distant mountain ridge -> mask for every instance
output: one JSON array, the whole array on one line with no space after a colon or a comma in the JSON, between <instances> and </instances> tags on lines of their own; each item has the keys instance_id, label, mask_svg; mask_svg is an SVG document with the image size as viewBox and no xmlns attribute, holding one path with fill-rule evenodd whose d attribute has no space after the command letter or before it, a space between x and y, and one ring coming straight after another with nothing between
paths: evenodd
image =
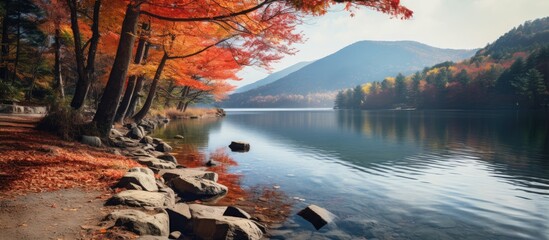
<instances>
[{"instance_id":1,"label":"distant mountain ridge","mask_svg":"<svg viewBox=\"0 0 549 240\"><path fill-rule=\"evenodd\" d=\"M408 74L434 64L445 61L455 61L471 57L475 54L476 50L460 50L435 48L415 41L361 41L350 45L334 53L316 61L271 83L243 92L233 94L221 105L225 107L330 107L333 103L335 94L339 89L353 87L362 83L382 80L386 77L395 75L400 72L404 74Z\"/></svg>"},{"instance_id":2,"label":"distant mountain ridge","mask_svg":"<svg viewBox=\"0 0 549 240\"><path fill-rule=\"evenodd\" d=\"M313 62L310 61L308 62L300 62L284 69L271 74L266 77L255 82L241 87L237 89L236 89L234 93L239 93L248 91L268 84L280 79L294 72L299 70L309 64Z\"/></svg>"}]
</instances>

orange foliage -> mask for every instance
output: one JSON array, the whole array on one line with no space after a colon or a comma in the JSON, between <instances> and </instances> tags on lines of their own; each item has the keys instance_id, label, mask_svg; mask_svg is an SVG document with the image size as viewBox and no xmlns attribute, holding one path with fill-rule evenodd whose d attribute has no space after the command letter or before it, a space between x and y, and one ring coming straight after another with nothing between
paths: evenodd
<instances>
[{"instance_id":1,"label":"orange foliage","mask_svg":"<svg viewBox=\"0 0 549 240\"><path fill-rule=\"evenodd\" d=\"M106 153L100 150L77 143L65 142L50 134L29 129L3 128L0 131L0 174L0 198L22 195L31 192L53 191L61 189L77 187L90 190L104 190L116 182L130 167L139 166L139 164L125 157Z\"/></svg>"}]
</instances>

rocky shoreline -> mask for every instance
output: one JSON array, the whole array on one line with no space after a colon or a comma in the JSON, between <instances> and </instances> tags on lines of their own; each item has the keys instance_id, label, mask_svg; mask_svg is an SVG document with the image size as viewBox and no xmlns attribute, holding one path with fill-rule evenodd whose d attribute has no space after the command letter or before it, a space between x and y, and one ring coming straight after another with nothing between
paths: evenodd
<instances>
[{"instance_id":1,"label":"rocky shoreline","mask_svg":"<svg viewBox=\"0 0 549 240\"><path fill-rule=\"evenodd\" d=\"M145 166L130 169L113 188L117 193L107 200L105 206L119 206L102 221L102 229L123 229L140 235L139 239L261 239L266 232L266 226L243 210L235 206L210 206L197 203L212 202L225 196L229 190L226 186L218 183L218 174L202 168L187 168L179 164L174 156L170 154L172 147L161 139L147 136L156 128L170 121L164 118L145 119L139 124L127 124L122 128L112 129L108 140L111 152L129 157ZM92 136L83 136L81 141L86 144L99 147L103 144L100 138Z\"/></svg>"}]
</instances>

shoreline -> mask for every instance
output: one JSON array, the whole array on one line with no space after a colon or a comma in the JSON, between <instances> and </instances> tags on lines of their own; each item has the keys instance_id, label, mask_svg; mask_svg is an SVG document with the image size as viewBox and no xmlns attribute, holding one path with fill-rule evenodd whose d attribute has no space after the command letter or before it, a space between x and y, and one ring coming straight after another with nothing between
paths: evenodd
<instances>
[{"instance_id":1,"label":"shoreline","mask_svg":"<svg viewBox=\"0 0 549 240\"><path fill-rule=\"evenodd\" d=\"M8 217L16 212L20 212L18 202L28 202L31 209L24 210L23 212L36 210L37 206L42 206L39 210L52 217L61 217L69 219L73 219L75 215L67 215L66 213L80 214L87 217L85 222L81 222L80 228L73 226L70 235L59 235L64 231L58 230L63 228L62 223L54 223L50 227L59 229L51 233L52 235L64 238L90 239L100 237L119 237L123 239L135 238L131 236L137 236L124 226L118 226L112 221L105 221L114 212L118 212L122 209L138 210L150 214L160 209L155 210L149 206L144 206L138 207L134 206L118 205L110 206L104 203L128 188L115 188L116 182L120 183L124 175L128 174L125 169L132 167L132 165L121 168L119 166L120 172L115 179L110 180L109 184L103 185L96 190L90 189L90 185L83 185L84 188L75 187L71 185L77 182L68 180L69 184L64 186L49 188L37 188L27 190L17 194L6 190L11 186L4 187L0 199L2 206L5 206L0 215L0 217ZM14 141L16 139L30 145L30 149L21 152L21 154L26 154L30 151L36 151L38 156L64 154L69 158L75 156L68 153L73 153L77 154L81 152L85 156L89 156L88 161L94 159L96 154L102 153L102 157L108 158L125 159L144 165L150 163L146 161L139 161L139 156L147 155L144 149L151 150L151 145L156 149L159 144L163 143L164 139L152 139L153 143L140 143L142 139L150 138L148 135L158 126L167 122L163 119L158 119L151 121L150 119L143 121L153 127L140 139L135 139L129 140L123 136L129 134L124 131L123 126L117 126L112 130L121 134L117 136L111 136L108 141L110 146L92 147L76 142L62 140L50 134L33 129L32 127L36 122L36 118L31 121L21 121L28 125L22 126L16 124L2 129L3 135L14 135ZM267 229L267 224L271 225L277 222L269 219L268 215L263 215L255 217L248 215L244 209L248 210L252 210L258 205L254 203L254 199L246 199L237 204L229 204L250 217L242 218L254 224L256 232L250 239L258 239L259 236L263 237ZM167 183L159 173L164 168L177 170L182 169L210 172L207 166L193 168L177 167L177 161L174 156L165 158L170 159L175 163L169 165L165 159L154 167L147 167L147 169L154 169L155 174L154 179L157 185L162 188L168 188ZM15 238L27 238L38 231L28 223L29 219L15 225L4 224L0 227L7 230L6 235ZM81 200L78 201L86 203L77 207L70 205L63 207L61 213L56 213L52 211L58 210L58 206L65 206L60 203L67 198L63 194L68 194ZM215 208L219 209L220 207L214 203L199 199L185 203L187 205L198 205L210 208ZM50 205L44 207L40 203L40 199L52 194L58 197L52 200ZM125 144L133 145L120 148L120 145L116 146L116 137L126 140ZM95 207L90 207L92 209L100 207L101 211L93 211L85 213L80 210L90 208L85 206L93 203ZM220 218L233 221L236 216L224 216L222 211L221 216L207 216L213 218ZM30 136L36 136L44 141L40 144L49 144L44 147L37 146L38 141ZM0 163L9 164L12 159L0 159ZM2 118L4 123L13 121L13 118ZM119 164L119 160L109 160L110 163ZM16 118L28 118L28 116L21 115L17 115ZM21 136L12 134L14 132L23 132ZM67 163L64 167L68 168L72 167L71 163ZM169 150L161 155L165 156L169 156ZM15 173L22 170L13 170L15 176L21 173ZM0 177L4 178L6 173L2 171ZM93 182L105 176L97 176ZM136 128L136 123L128 125ZM165 210L159 211L165 213L168 207L166 206ZM234 189L228 188L229 193ZM151 152L160 152L153 149ZM64 176L64 173L60 173L59 176ZM47 150L40 152L42 148ZM24 232L19 228L25 228ZM5 138L3 143L7 144ZM167 145L166 150L171 147ZM150 125L153 121L157 122ZM126 130L128 133L132 130ZM121 141L118 140L119 145ZM95 153L87 152L91 151Z\"/></svg>"}]
</instances>

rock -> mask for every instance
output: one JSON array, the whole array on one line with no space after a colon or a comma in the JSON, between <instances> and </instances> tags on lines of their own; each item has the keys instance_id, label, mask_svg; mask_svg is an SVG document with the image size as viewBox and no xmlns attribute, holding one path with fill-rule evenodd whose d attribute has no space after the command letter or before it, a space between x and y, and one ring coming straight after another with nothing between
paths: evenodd
<instances>
[{"instance_id":1,"label":"rock","mask_svg":"<svg viewBox=\"0 0 549 240\"><path fill-rule=\"evenodd\" d=\"M166 143L162 142L158 144L155 148L156 151L164 152L166 153L172 151L172 147Z\"/></svg>"},{"instance_id":2,"label":"rock","mask_svg":"<svg viewBox=\"0 0 549 240\"><path fill-rule=\"evenodd\" d=\"M135 147L139 146L139 142L130 138L124 137L117 137L113 139L112 138L110 139L112 144L117 147L121 148L130 147Z\"/></svg>"},{"instance_id":3,"label":"rock","mask_svg":"<svg viewBox=\"0 0 549 240\"><path fill-rule=\"evenodd\" d=\"M139 140L143 138L146 134L142 128L143 127L138 126L133 128L128 132L126 136L133 139L137 139Z\"/></svg>"},{"instance_id":4,"label":"rock","mask_svg":"<svg viewBox=\"0 0 549 240\"><path fill-rule=\"evenodd\" d=\"M130 130L137 127L138 125L135 123L127 123L129 124L125 124L124 127L125 127L129 130Z\"/></svg>"},{"instance_id":5,"label":"rock","mask_svg":"<svg viewBox=\"0 0 549 240\"><path fill-rule=\"evenodd\" d=\"M153 142L154 144L158 144L162 142L163 142L163 140L159 138L153 138Z\"/></svg>"},{"instance_id":6,"label":"rock","mask_svg":"<svg viewBox=\"0 0 549 240\"><path fill-rule=\"evenodd\" d=\"M164 205L168 207L174 206L176 204L175 197L176 196L174 190L168 187L161 187L160 189L159 187L159 192L164 193L166 197Z\"/></svg>"},{"instance_id":7,"label":"rock","mask_svg":"<svg viewBox=\"0 0 549 240\"><path fill-rule=\"evenodd\" d=\"M132 168L124 175L116 185L116 187L120 188L133 189L133 184L140 186L143 190L148 191L154 192L158 191L158 187L157 187L153 172L147 168Z\"/></svg>"},{"instance_id":8,"label":"rock","mask_svg":"<svg viewBox=\"0 0 549 240\"><path fill-rule=\"evenodd\" d=\"M219 164L219 162L215 161L210 159L205 165L209 167L214 166L220 165Z\"/></svg>"},{"instance_id":9,"label":"rock","mask_svg":"<svg viewBox=\"0 0 549 240\"><path fill-rule=\"evenodd\" d=\"M249 219L251 218L250 214L249 214L243 210L237 207L231 206L229 206L225 211L223 214L223 216L229 216L242 218Z\"/></svg>"},{"instance_id":10,"label":"rock","mask_svg":"<svg viewBox=\"0 0 549 240\"><path fill-rule=\"evenodd\" d=\"M149 136L145 136L138 142L148 144L153 144L153 138Z\"/></svg>"},{"instance_id":11,"label":"rock","mask_svg":"<svg viewBox=\"0 0 549 240\"><path fill-rule=\"evenodd\" d=\"M136 190L126 190L114 195L114 196L107 200L106 205L124 205L136 207L142 207L146 206L153 207L163 207L170 206L176 200L171 198L168 194L160 192L152 192Z\"/></svg>"},{"instance_id":12,"label":"rock","mask_svg":"<svg viewBox=\"0 0 549 240\"><path fill-rule=\"evenodd\" d=\"M263 237L263 233L251 220L232 217L219 217L215 218L192 218L192 229L195 236L200 239L260 239Z\"/></svg>"},{"instance_id":13,"label":"rock","mask_svg":"<svg viewBox=\"0 0 549 240\"><path fill-rule=\"evenodd\" d=\"M164 155L157 156L157 158L170 162L177 163L177 162L176 158L172 155L168 154L164 154Z\"/></svg>"},{"instance_id":14,"label":"rock","mask_svg":"<svg viewBox=\"0 0 549 240\"><path fill-rule=\"evenodd\" d=\"M169 182L172 187L179 195L182 199L189 200L194 200L198 199L207 201L208 200L213 200L223 196L228 192L228 188L225 186L217 183L213 181L200 178L190 177L183 177L179 176L179 177L174 178Z\"/></svg>"},{"instance_id":15,"label":"rock","mask_svg":"<svg viewBox=\"0 0 549 240\"><path fill-rule=\"evenodd\" d=\"M205 179L217 182L218 178L218 174L214 172L197 170L195 169L185 168L181 168L183 169L164 169L159 171L158 174L167 182L176 177L196 177Z\"/></svg>"},{"instance_id":16,"label":"rock","mask_svg":"<svg viewBox=\"0 0 549 240\"><path fill-rule=\"evenodd\" d=\"M335 215L325 209L315 205L309 205L309 206L299 212L298 213L299 216L313 224L313 225L317 230L321 228L328 223L332 222L335 217Z\"/></svg>"},{"instance_id":17,"label":"rock","mask_svg":"<svg viewBox=\"0 0 549 240\"><path fill-rule=\"evenodd\" d=\"M177 167L175 163L171 162L164 161L160 159L148 156L149 157L138 157L137 160L139 163L147 166L152 168L163 169L174 169Z\"/></svg>"},{"instance_id":18,"label":"rock","mask_svg":"<svg viewBox=\"0 0 549 240\"><path fill-rule=\"evenodd\" d=\"M134 148L128 149L130 150L130 154L136 157L151 157L151 155L147 152L141 148L139 147Z\"/></svg>"},{"instance_id":19,"label":"rock","mask_svg":"<svg viewBox=\"0 0 549 240\"><path fill-rule=\"evenodd\" d=\"M175 135L174 138L177 139L184 139L184 136L180 135Z\"/></svg>"},{"instance_id":20,"label":"rock","mask_svg":"<svg viewBox=\"0 0 549 240\"><path fill-rule=\"evenodd\" d=\"M165 209L167 211L170 221L170 231L186 231L187 226L192 216L188 205L184 203L177 203L174 207Z\"/></svg>"},{"instance_id":21,"label":"rock","mask_svg":"<svg viewBox=\"0 0 549 240\"><path fill-rule=\"evenodd\" d=\"M144 235L139 237L138 236L137 240L167 240L168 238L169 237L163 236L158 236L148 235Z\"/></svg>"},{"instance_id":22,"label":"rock","mask_svg":"<svg viewBox=\"0 0 549 240\"><path fill-rule=\"evenodd\" d=\"M89 136L83 135L81 141L84 144L95 147L101 147L102 143L100 138L95 136Z\"/></svg>"},{"instance_id":23,"label":"rock","mask_svg":"<svg viewBox=\"0 0 549 240\"><path fill-rule=\"evenodd\" d=\"M223 217L223 215L227 208L226 206L210 206L198 204L188 204L189 208L192 218L210 218Z\"/></svg>"},{"instance_id":24,"label":"rock","mask_svg":"<svg viewBox=\"0 0 549 240\"><path fill-rule=\"evenodd\" d=\"M143 212L138 210L128 209L123 210L119 210L113 212L107 216L107 220L115 220L115 226L118 226L135 233L141 235L168 236L169 232L169 220L168 215L164 212L159 213L152 215Z\"/></svg>"},{"instance_id":25,"label":"rock","mask_svg":"<svg viewBox=\"0 0 549 240\"><path fill-rule=\"evenodd\" d=\"M248 143L242 142L232 141L229 147L233 152L248 152L250 149L250 144Z\"/></svg>"},{"instance_id":26,"label":"rock","mask_svg":"<svg viewBox=\"0 0 549 240\"><path fill-rule=\"evenodd\" d=\"M181 235L181 232L179 231L174 231L170 233L169 238L170 239L179 239Z\"/></svg>"},{"instance_id":27,"label":"rock","mask_svg":"<svg viewBox=\"0 0 549 240\"><path fill-rule=\"evenodd\" d=\"M123 137L123 134L119 131L116 129L112 128L110 132L109 137L112 138Z\"/></svg>"}]
</instances>

